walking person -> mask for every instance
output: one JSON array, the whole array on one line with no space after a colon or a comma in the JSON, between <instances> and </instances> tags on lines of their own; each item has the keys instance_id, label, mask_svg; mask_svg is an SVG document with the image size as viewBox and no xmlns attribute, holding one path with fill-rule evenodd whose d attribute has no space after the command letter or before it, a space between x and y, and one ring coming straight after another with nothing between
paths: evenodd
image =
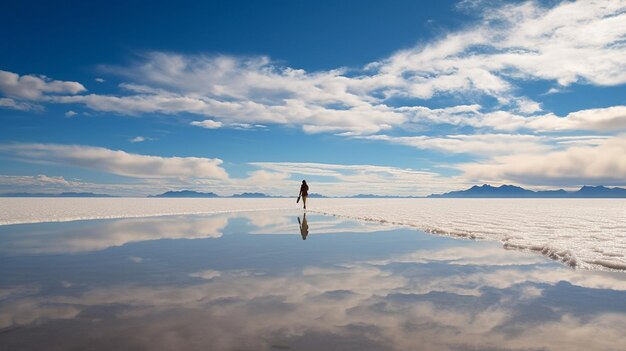
<instances>
[{"instance_id":1,"label":"walking person","mask_svg":"<svg viewBox=\"0 0 626 351\"><path fill-rule=\"evenodd\" d=\"M306 208L306 201L308 196L308 192L309 188L305 180L303 180L300 189L300 191L297 202L298 202L300 198L302 198L304 207L305 210Z\"/></svg>"}]
</instances>

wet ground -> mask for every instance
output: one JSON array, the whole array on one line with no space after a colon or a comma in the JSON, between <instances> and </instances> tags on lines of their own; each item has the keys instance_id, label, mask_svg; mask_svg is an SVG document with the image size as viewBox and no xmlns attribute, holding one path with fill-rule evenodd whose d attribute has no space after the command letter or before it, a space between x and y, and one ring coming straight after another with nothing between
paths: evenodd
<instances>
[{"instance_id":1,"label":"wet ground","mask_svg":"<svg viewBox=\"0 0 626 351\"><path fill-rule=\"evenodd\" d=\"M0 350L417 350L623 350L626 342L626 273L573 270L539 255L503 249L501 243L437 237L417 231L299 212L260 211L213 215L176 216L0 226Z\"/></svg>"}]
</instances>

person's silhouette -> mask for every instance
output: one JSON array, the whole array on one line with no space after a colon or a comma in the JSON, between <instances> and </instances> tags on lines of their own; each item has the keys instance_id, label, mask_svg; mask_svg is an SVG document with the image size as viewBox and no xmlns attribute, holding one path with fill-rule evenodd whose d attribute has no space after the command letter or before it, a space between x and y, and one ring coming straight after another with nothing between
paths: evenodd
<instances>
[{"instance_id":1,"label":"person's silhouette","mask_svg":"<svg viewBox=\"0 0 626 351\"><path fill-rule=\"evenodd\" d=\"M307 235L308 237L309 229L306 217L306 212L305 214L304 212L302 222L298 216L298 221L299 223L301 235L303 240L306 240Z\"/></svg>"},{"instance_id":2,"label":"person's silhouette","mask_svg":"<svg viewBox=\"0 0 626 351\"><path fill-rule=\"evenodd\" d=\"M306 201L308 196L308 192L309 188L305 180L303 180L301 185L299 194L297 202L298 202L300 198L302 198L304 207L305 210L306 208Z\"/></svg>"}]
</instances>

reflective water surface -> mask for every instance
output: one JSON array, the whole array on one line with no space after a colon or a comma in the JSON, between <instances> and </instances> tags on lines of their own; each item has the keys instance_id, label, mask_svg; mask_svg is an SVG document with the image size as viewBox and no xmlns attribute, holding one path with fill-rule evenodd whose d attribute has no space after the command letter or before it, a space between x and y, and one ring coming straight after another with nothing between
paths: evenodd
<instances>
[{"instance_id":1,"label":"reflective water surface","mask_svg":"<svg viewBox=\"0 0 626 351\"><path fill-rule=\"evenodd\" d=\"M421 232L300 212L261 211L201 216L175 216L138 219L103 220L0 226L0 350L8 350L482 350L623 350L626 344L626 273L572 270L541 256L503 249L500 243L452 239L428 235Z\"/></svg>"}]
</instances>

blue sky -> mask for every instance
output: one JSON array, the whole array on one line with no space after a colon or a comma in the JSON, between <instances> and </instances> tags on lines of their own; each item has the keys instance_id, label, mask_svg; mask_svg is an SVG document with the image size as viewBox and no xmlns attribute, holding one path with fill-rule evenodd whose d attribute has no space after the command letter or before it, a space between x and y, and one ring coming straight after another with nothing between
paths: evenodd
<instances>
[{"instance_id":1,"label":"blue sky","mask_svg":"<svg viewBox=\"0 0 626 351\"><path fill-rule=\"evenodd\" d=\"M0 5L0 27L4 36L0 70L0 192L88 191L131 196L185 189L230 194L251 190L284 195L296 193L301 179L308 179L314 192L335 196L365 193L400 195L423 195L462 188L478 183L515 184L531 188L575 188L582 185L626 186L626 1L462 1L321 1L105 2L67 2L62 5L41 1L21 1Z\"/></svg>"}]
</instances>

